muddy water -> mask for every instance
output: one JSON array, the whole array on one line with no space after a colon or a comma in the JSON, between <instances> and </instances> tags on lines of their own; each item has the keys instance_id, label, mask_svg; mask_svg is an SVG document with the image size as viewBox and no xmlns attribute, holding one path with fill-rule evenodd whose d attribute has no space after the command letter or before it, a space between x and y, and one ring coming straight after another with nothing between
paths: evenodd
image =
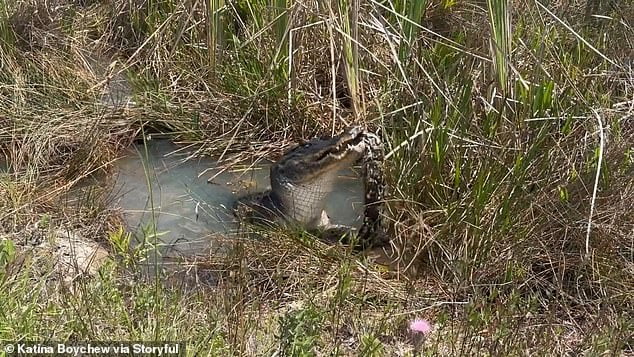
<instances>
[{"instance_id":1,"label":"muddy water","mask_svg":"<svg viewBox=\"0 0 634 357\"><path fill-rule=\"evenodd\" d=\"M262 191L269 188L269 164L246 165L233 172L221 170L213 159L188 159L192 151L165 140L149 140L146 147L138 145L129 150L126 155L117 162L118 174L115 189L115 205L122 209L128 231L135 232L136 244L146 241L157 241L162 256L187 256L223 252L227 246L226 241L237 233L238 225L230 210L238 196L250 192ZM341 172L334 191L328 199L327 211L333 223L359 226L362 210L363 186L359 178L350 169Z\"/></svg>"}]
</instances>

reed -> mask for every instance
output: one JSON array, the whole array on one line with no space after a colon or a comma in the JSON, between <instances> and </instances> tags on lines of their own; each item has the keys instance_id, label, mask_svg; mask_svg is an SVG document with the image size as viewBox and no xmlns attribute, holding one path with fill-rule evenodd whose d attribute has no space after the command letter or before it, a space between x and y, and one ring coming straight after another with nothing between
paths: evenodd
<instances>
[{"instance_id":1,"label":"reed","mask_svg":"<svg viewBox=\"0 0 634 357\"><path fill-rule=\"evenodd\" d=\"M359 48L358 44L359 38L358 32L359 0L340 0L337 2L339 13L339 19L341 26L340 32L342 36L342 47L344 62L346 83L350 94L350 98L355 116L359 117L362 113L362 105L360 95L359 60Z\"/></svg>"},{"instance_id":2,"label":"reed","mask_svg":"<svg viewBox=\"0 0 634 357\"><path fill-rule=\"evenodd\" d=\"M507 95L512 87L509 83L510 55L512 50L511 13L511 4L506 0L487 0L487 4L490 26L491 35L489 40L490 42L490 51L493 61L493 71L499 87L503 95Z\"/></svg>"},{"instance_id":3,"label":"reed","mask_svg":"<svg viewBox=\"0 0 634 357\"><path fill-rule=\"evenodd\" d=\"M207 47L209 63L210 68L215 71L217 61L222 60L222 58L218 58L218 55L222 53L221 49L223 48L224 42L224 36L226 27L223 14L225 10L225 5L224 0L205 0L206 10L206 18L207 26L206 24Z\"/></svg>"}]
</instances>

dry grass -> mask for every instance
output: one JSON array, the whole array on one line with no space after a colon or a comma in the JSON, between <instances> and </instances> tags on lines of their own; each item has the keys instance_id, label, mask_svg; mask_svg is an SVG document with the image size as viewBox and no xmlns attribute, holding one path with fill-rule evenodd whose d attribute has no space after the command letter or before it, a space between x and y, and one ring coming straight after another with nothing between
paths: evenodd
<instances>
[{"instance_id":1,"label":"dry grass","mask_svg":"<svg viewBox=\"0 0 634 357\"><path fill-rule=\"evenodd\" d=\"M268 355L275 354L412 355L405 324L413 317L424 317L435 323L435 331L422 348L429 355L615 355L632 353L634 238L634 78L631 55L632 5L621 0L603 17L587 22L582 4L543 6L530 1L499 2L498 25L509 15L513 30L497 32L484 3L341 1L329 7L306 1L293 2L286 12L263 1L229 2L209 20L205 2L82 1L24 1L0 4L0 238L0 287L8 293L0 297L1 315L12 328L0 330L0 339L184 339L200 354ZM41 277L38 260L10 258L7 240L19 243L19 255L31 251L24 241L64 229L104 242L117 236L119 217L107 204L108 178L82 200L68 201L68 192L92 178L112 175L120 151L145 134L165 133L230 166L249 158L275 158L299 139L331 133L356 121L381 130L390 156L386 164L390 189L387 215L394 244L389 252L356 256L343 247L325 245L298 231L266 230L260 240L233 238L234 254L197 263L196 270L213 277L214 285L187 289L145 279L135 270L134 251L113 250L114 262L70 291ZM346 15L346 6L360 6L358 17ZM490 45L491 38L504 44L504 51ZM347 90L349 83L359 84L354 94ZM219 46L207 47L211 35Z\"/></svg>"}]
</instances>

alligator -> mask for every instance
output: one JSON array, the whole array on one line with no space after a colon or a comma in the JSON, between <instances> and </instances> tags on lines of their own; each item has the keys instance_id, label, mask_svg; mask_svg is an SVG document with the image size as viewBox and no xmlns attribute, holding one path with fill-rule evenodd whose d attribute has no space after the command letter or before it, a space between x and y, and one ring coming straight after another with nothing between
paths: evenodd
<instances>
[{"instance_id":1,"label":"alligator","mask_svg":"<svg viewBox=\"0 0 634 357\"><path fill-rule=\"evenodd\" d=\"M383 160L383 150L380 137L357 126L349 128L339 135L331 138L316 138L295 147L282 156L270 169L271 189L265 192L248 195L239 199L235 212L238 217L257 223L268 225L284 223L298 225L327 241L337 240L347 242L356 241L355 248L360 249L382 245L388 242L381 221L381 211L383 206L384 182L382 166ZM325 211L326 197L331 192L339 170L348 167L359 161L363 162L363 177L365 186L363 223L358 231L351 227L332 224ZM357 239L351 239L356 233Z\"/></svg>"}]
</instances>

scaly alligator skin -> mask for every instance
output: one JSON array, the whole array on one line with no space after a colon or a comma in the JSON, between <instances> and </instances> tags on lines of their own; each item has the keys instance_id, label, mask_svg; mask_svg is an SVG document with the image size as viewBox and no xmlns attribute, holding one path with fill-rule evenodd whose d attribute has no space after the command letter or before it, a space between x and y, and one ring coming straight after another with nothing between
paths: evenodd
<instances>
[{"instance_id":1,"label":"scaly alligator skin","mask_svg":"<svg viewBox=\"0 0 634 357\"><path fill-rule=\"evenodd\" d=\"M358 127L352 127L336 137L330 138L313 139L302 145L296 147L287 153L270 168L271 190L261 193L244 197L238 200L237 216L261 223L277 223L284 222L298 224L308 230L320 232L327 240L339 239L350 234L354 229L344 226L331 225L324 210L326 197L332 190L338 171L351 165L357 161L362 160L364 169L365 197L364 220L358 235L362 246L376 245L376 242L385 243L385 236L382 232L381 221L381 213L384 185L382 165L383 157L382 145L379 137Z\"/></svg>"}]
</instances>

